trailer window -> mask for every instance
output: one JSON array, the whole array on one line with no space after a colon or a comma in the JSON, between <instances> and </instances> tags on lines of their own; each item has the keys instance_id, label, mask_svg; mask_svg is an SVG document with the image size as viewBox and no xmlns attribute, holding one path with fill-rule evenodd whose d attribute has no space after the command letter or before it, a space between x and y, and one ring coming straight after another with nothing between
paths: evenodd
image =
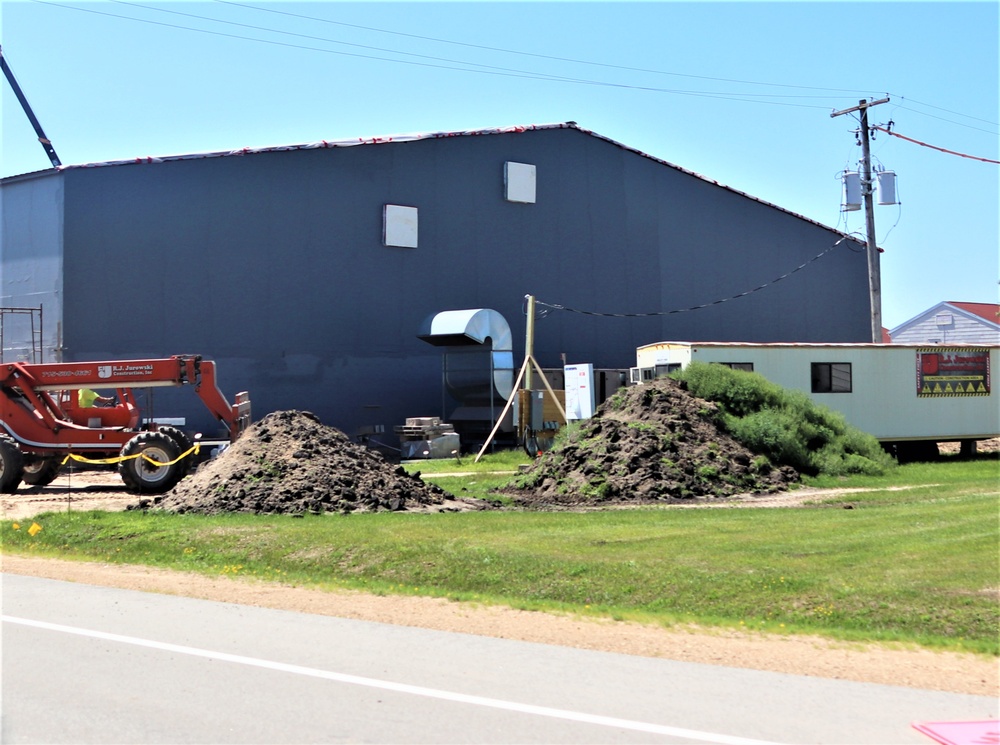
<instances>
[{"instance_id":1,"label":"trailer window","mask_svg":"<svg viewBox=\"0 0 1000 745\"><path fill-rule=\"evenodd\" d=\"M752 372L754 371L754 366L752 362L724 362L722 363L718 363L731 369Z\"/></svg>"},{"instance_id":2,"label":"trailer window","mask_svg":"<svg viewBox=\"0 0 1000 745\"><path fill-rule=\"evenodd\" d=\"M657 378L671 374L680 370L682 366L678 363L669 363L667 364L659 364L655 366L655 375Z\"/></svg>"},{"instance_id":3,"label":"trailer window","mask_svg":"<svg viewBox=\"0 0 1000 745\"><path fill-rule=\"evenodd\" d=\"M813 393L852 392L852 374L851 363L811 363L811 389Z\"/></svg>"}]
</instances>

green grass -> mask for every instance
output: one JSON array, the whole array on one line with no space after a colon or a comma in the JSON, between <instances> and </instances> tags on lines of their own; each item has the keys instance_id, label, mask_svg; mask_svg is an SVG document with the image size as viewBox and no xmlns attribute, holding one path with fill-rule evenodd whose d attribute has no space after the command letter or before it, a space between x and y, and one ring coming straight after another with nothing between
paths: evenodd
<instances>
[{"instance_id":1,"label":"green grass","mask_svg":"<svg viewBox=\"0 0 1000 745\"><path fill-rule=\"evenodd\" d=\"M811 480L811 486L862 488L866 491L831 497L825 505L801 508L737 509L642 509L584 513L486 512L430 515L397 513L314 516L304 518L234 515L212 517L153 513L50 513L33 519L43 529L32 537L26 531L32 521L0 523L4 552L168 567L213 575L246 576L318 588L351 587L378 593L408 593L664 624L693 623L788 633L815 633L846 640L892 642L997 655L1000 651L998 504L1000 463L994 455L969 460L945 459L938 463L905 465L881 477L857 476ZM487 478L477 473L465 482Z\"/></svg>"},{"instance_id":2,"label":"green grass","mask_svg":"<svg viewBox=\"0 0 1000 745\"><path fill-rule=\"evenodd\" d=\"M424 475L431 475L439 473L492 473L496 472L505 473L512 473L517 471L519 465L527 464L532 461L522 449L513 449L511 450L499 450L493 454L488 452L476 463L476 454L468 454L455 458L407 461L403 466L409 473L418 472Z\"/></svg>"},{"instance_id":3,"label":"green grass","mask_svg":"<svg viewBox=\"0 0 1000 745\"><path fill-rule=\"evenodd\" d=\"M512 500L497 493L518 471L519 466L529 464L532 460L521 448L487 453L476 463L474 455L464 455L460 458L424 460L406 462L403 467L409 473L418 473L429 483L435 484L450 493L459 497L482 499L501 505L509 505ZM457 473L470 475L453 476Z\"/></svg>"},{"instance_id":4,"label":"green grass","mask_svg":"<svg viewBox=\"0 0 1000 745\"><path fill-rule=\"evenodd\" d=\"M944 455L934 462L910 463L877 476L860 475L820 476L803 479L807 485L823 488L859 487L871 489L902 487L927 487L932 488L985 490L995 492L1000 491L1000 453L982 453L969 458L963 458L957 455Z\"/></svg>"}]
</instances>

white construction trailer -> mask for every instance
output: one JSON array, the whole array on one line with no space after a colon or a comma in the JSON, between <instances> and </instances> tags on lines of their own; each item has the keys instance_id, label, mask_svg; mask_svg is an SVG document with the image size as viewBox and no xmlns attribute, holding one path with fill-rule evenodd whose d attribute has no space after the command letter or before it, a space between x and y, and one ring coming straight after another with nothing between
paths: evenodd
<instances>
[{"instance_id":1,"label":"white construction trailer","mask_svg":"<svg viewBox=\"0 0 1000 745\"><path fill-rule=\"evenodd\" d=\"M842 413L850 424L871 434L902 456L922 456L934 442L961 441L964 452L974 452L976 441L1000 436L1000 405L990 377L1000 361L1000 345L962 347L938 345L780 343L776 344L661 342L637 348L637 366L631 369L631 382L642 382L687 366L692 361L717 363L758 373L784 387L803 391L814 401Z\"/></svg>"}]
</instances>

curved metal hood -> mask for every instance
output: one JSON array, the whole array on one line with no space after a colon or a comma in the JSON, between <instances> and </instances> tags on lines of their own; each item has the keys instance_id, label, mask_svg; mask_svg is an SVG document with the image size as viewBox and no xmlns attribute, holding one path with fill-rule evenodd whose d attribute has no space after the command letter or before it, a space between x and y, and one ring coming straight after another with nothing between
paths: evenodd
<instances>
[{"instance_id":1,"label":"curved metal hood","mask_svg":"<svg viewBox=\"0 0 1000 745\"><path fill-rule=\"evenodd\" d=\"M514 370L511 331L506 319L497 311L490 309L465 309L439 312L426 318L421 325L417 337L433 345L452 348L451 352L445 352L445 385L454 398L467 406L492 401L497 396L504 400L508 400L513 391ZM469 366L466 353L478 353L477 346L489 355L486 363L488 371L492 371L492 385L488 376L484 379L479 365Z\"/></svg>"},{"instance_id":2,"label":"curved metal hood","mask_svg":"<svg viewBox=\"0 0 1000 745\"><path fill-rule=\"evenodd\" d=\"M485 343L487 339L491 339L493 351L511 351L512 347L510 327L504 317L497 311L490 309L468 309L438 312L424 319L417 337L435 346L466 346Z\"/></svg>"}]
</instances>

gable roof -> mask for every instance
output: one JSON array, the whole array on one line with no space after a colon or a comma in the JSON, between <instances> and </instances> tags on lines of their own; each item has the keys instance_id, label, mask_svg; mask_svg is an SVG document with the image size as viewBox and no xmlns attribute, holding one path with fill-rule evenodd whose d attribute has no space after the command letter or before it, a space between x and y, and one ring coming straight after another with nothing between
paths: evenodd
<instances>
[{"instance_id":1,"label":"gable roof","mask_svg":"<svg viewBox=\"0 0 1000 745\"><path fill-rule=\"evenodd\" d=\"M992 330L1000 330L1000 304L947 301L943 301L934 305L890 330L891 337L895 337L906 329L943 311L951 311L983 325Z\"/></svg>"},{"instance_id":2,"label":"gable roof","mask_svg":"<svg viewBox=\"0 0 1000 745\"><path fill-rule=\"evenodd\" d=\"M979 317L1000 328L1000 304L982 303L947 301L945 304Z\"/></svg>"},{"instance_id":3,"label":"gable roof","mask_svg":"<svg viewBox=\"0 0 1000 745\"><path fill-rule=\"evenodd\" d=\"M580 126L575 122L523 125L466 130L400 134L380 136L263 147L160 156L146 156L128 159L65 165L21 176L41 175L75 169L141 164L151 164L182 160L242 156L261 153L303 150L323 149L385 144L444 138L506 134L553 129L572 129L608 143L741 196L863 244L863 240L785 208L724 184L718 181L623 144ZM2 179L19 179L19 175Z\"/></svg>"}]
</instances>

